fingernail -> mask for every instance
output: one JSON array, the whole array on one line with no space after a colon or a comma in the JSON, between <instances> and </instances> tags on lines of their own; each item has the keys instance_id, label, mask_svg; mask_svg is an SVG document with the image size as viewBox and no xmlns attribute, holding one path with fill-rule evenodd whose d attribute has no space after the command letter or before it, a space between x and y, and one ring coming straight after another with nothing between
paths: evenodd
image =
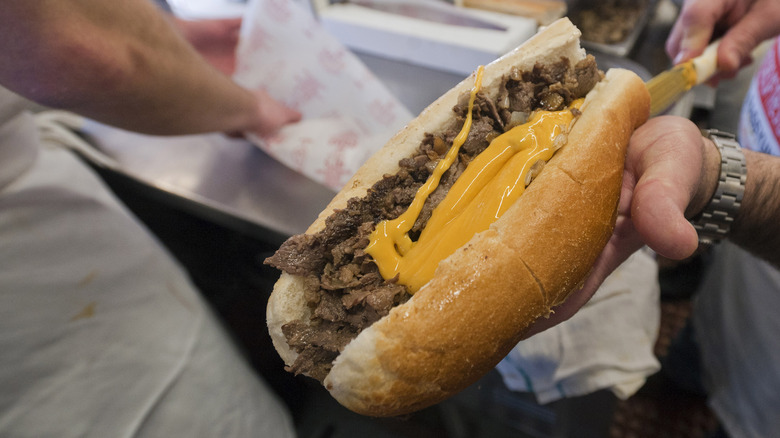
<instances>
[{"instance_id":1,"label":"fingernail","mask_svg":"<svg viewBox=\"0 0 780 438\"><path fill-rule=\"evenodd\" d=\"M684 61L686 53L684 51L680 51L676 56L673 61L674 66L675 65L679 64Z\"/></svg>"}]
</instances>

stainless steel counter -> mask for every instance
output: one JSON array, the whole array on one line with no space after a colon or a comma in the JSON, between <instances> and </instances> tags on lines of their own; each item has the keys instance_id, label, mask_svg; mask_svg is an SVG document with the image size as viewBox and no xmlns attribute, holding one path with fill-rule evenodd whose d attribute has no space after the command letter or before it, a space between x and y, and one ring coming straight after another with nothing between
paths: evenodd
<instances>
[{"instance_id":1,"label":"stainless steel counter","mask_svg":"<svg viewBox=\"0 0 780 438\"><path fill-rule=\"evenodd\" d=\"M281 164L247 141L230 139L219 134L179 137L152 137L90 125L87 130L95 135L88 137L92 145L110 159L105 160L87 156L92 162L105 170L132 182L140 192L207 219L273 243L280 243L290 235L304 231L335 193Z\"/></svg>"}]
</instances>

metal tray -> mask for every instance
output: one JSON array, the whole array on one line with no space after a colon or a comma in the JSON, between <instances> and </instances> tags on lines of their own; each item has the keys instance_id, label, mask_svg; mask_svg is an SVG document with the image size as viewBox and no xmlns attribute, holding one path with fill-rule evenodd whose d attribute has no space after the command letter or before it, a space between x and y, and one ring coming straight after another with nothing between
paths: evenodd
<instances>
[{"instance_id":1,"label":"metal tray","mask_svg":"<svg viewBox=\"0 0 780 438\"><path fill-rule=\"evenodd\" d=\"M634 47L639 37L657 8L658 0L647 0L645 7L641 10L635 26L631 32L621 41L617 43L607 44L594 42L582 39L581 44L586 49L623 57L628 56ZM585 3L592 0L577 0L569 2L569 16L571 17L584 7Z\"/></svg>"}]
</instances>

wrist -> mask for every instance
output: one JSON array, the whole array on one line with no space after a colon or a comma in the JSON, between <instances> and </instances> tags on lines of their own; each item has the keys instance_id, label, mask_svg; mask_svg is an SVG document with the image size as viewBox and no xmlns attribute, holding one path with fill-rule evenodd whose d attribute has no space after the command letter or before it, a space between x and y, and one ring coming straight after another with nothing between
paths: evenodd
<instances>
[{"instance_id":1,"label":"wrist","mask_svg":"<svg viewBox=\"0 0 780 438\"><path fill-rule=\"evenodd\" d=\"M702 132L716 148L719 154L718 178L714 193L701 211L691 221L698 233L700 242L709 243L714 243L727 236L740 209L745 190L747 171L746 160L741 148L734 135L714 130L706 130ZM711 177L712 172L704 169L702 174ZM705 156L705 164L712 158Z\"/></svg>"},{"instance_id":2,"label":"wrist","mask_svg":"<svg viewBox=\"0 0 780 438\"><path fill-rule=\"evenodd\" d=\"M721 157L720 152L712 140L706 137L701 137L702 159L701 175L699 184L688 205L685 211L685 217L690 219L698 216L707 205L715 193L718 183L721 164Z\"/></svg>"}]
</instances>

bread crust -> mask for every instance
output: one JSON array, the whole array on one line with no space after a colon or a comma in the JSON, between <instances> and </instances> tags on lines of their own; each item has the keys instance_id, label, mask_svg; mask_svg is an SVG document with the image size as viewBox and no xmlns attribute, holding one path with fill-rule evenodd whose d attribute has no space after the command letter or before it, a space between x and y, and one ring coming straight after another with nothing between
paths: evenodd
<instances>
[{"instance_id":1,"label":"bread crust","mask_svg":"<svg viewBox=\"0 0 780 438\"><path fill-rule=\"evenodd\" d=\"M496 365L520 339L532 322L546 315L582 283L611 234L614 225L627 143L633 130L649 117L649 96L642 80L627 70L611 70L587 97L580 116L571 130L568 141L514 205L487 230L474 236L469 242L439 264L433 279L408 300L357 336L338 357L323 384L339 402L355 412L375 416L391 416L412 412L443 400L470 385ZM364 165L306 232L315 233L324 227L325 218L355 196L363 196L376 179L398 170L398 161L414 152L425 134L447 123L459 95L471 88L474 79L470 77L437 100ZM537 61L555 61L565 55L575 62L585 56L579 45L579 31L566 19L560 19L509 54L486 67L482 86L489 91L513 65L528 70ZM284 273L276 285L268 306L268 325L274 344L287 365L292 363L298 355L287 346L280 326L294 320L308 320L310 314L302 296L306 279Z\"/></svg>"}]
</instances>

